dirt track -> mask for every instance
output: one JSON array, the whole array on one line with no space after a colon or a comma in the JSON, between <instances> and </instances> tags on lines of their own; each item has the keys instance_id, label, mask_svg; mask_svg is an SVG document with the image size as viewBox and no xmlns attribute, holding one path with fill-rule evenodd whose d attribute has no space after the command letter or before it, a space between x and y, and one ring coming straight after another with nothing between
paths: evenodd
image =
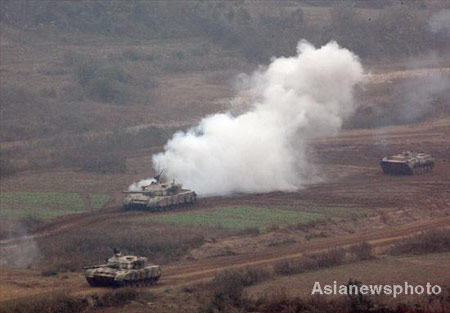
<instances>
[{"instance_id":1,"label":"dirt track","mask_svg":"<svg viewBox=\"0 0 450 313\"><path fill-rule=\"evenodd\" d=\"M377 209L393 208L405 215L404 219L390 226L385 225L381 228L369 224L370 228L359 228L354 234L328 238L300 244L254 249L235 255L184 261L164 267L164 273L160 284L156 288L165 288L213 277L214 273L220 270L248 266L272 264L283 258L295 258L304 253L315 252L332 247L340 247L366 241L376 245L387 244L394 240L422 231L450 225L449 134L449 121L444 119L431 122L404 126L395 126L369 130L345 130L337 138L319 138L313 142L316 172L324 182L307 186L298 192L290 193L274 192L265 194L239 195L229 198L217 197L200 199L197 205L189 210L208 210L227 205L252 205L285 207L294 210L298 207L314 205L330 208L337 207ZM2 301L42 293L48 293L60 288L65 288L70 292L85 294L104 290L89 288L80 273L66 281L56 280L43 281L39 273L29 280L38 283L39 288L17 288L17 284L23 279L28 279L29 273L25 270L17 272L12 271L10 276L2 277L2 286L14 286L16 291L2 290ZM405 150L422 150L432 153L436 158L436 166L432 173L413 176L391 176L383 175L378 166L378 159L386 154ZM42 238L60 233L79 226L93 224L116 217L124 218L140 216L153 213L139 212L119 212L116 202L107 211L68 216L57 220L25 238L0 241L0 249L8 249L29 238ZM156 214L173 214L168 212Z\"/></svg>"},{"instance_id":2,"label":"dirt track","mask_svg":"<svg viewBox=\"0 0 450 313\"><path fill-rule=\"evenodd\" d=\"M344 247L366 241L374 245L386 244L405 236L409 236L421 231L424 231L441 227L450 227L450 217L434 219L416 222L397 227L387 227L380 230L363 232L358 234L344 237L328 239L310 243L279 248L268 248L264 250L257 251L243 255L220 257L213 260L205 259L184 264L168 266L165 270L165 275L161 282L164 285L172 285L180 283L184 283L206 278L210 278L219 270L249 266L273 264L278 261L287 258L296 258L305 253L316 252L334 247Z\"/></svg>"},{"instance_id":3,"label":"dirt track","mask_svg":"<svg viewBox=\"0 0 450 313\"><path fill-rule=\"evenodd\" d=\"M218 206L237 205L283 206L294 209L305 205L342 206L352 208L395 208L407 210L416 209L441 212L450 209L449 148L450 122L447 118L430 122L410 125L385 127L376 129L345 130L336 138L318 138L312 143L315 153L311 156L315 161L317 174L324 182L307 186L302 190L293 193L273 192L264 194L238 195L229 198L213 197L200 199L195 208L186 208L178 211L193 210L208 210ZM25 237L0 240L0 248L10 247L24 240L46 237L76 227L92 224L117 217L123 218L141 216L145 214L170 214L170 212L159 213L137 212L121 212L119 203L113 201L105 211L86 213L61 217ZM433 172L425 175L407 176L388 176L381 173L378 164L379 157L407 149L428 151L436 158L436 166ZM121 195L116 195L117 200Z\"/></svg>"},{"instance_id":4,"label":"dirt track","mask_svg":"<svg viewBox=\"0 0 450 313\"><path fill-rule=\"evenodd\" d=\"M163 269L163 277L158 285L150 288L157 290L201 281L211 279L217 271L240 268L248 266L257 266L272 265L282 259L299 257L306 253L313 253L322 251L331 247L337 248L355 244L365 241L376 246L390 243L403 237L412 235L419 232L437 228L450 226L450 217L431 219L411 223L397 227L387 227L378 230L365 232L343 237L320 240L309 243L292 245L285 247L275 247L247 253L246 254L191 261L186 261L168 266ZM40 283L39 289L33 288L24 293L12 293L6 289L2 291L2 295L1 302L5 302L28 295L46 294L60 288L67 292L80 295L103 292L110 290L107 288L90 288L80 275L66 281L64 286L57 286L50 284Z\"/></svg>"}]
</instances>

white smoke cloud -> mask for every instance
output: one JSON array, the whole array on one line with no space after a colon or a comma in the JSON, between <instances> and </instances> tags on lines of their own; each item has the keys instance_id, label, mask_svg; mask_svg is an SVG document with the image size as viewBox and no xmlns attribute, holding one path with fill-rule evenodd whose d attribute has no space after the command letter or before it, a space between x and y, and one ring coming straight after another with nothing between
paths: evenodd
<instances>
[{"instance_id":1,"label":"white smoke cloud","mask_svg":"<svg viewBox=\"0 0 450 313\"><path fill-rule=\"evenodd\" d=\"M153 182L155 182L155 179L153 178L148 178L132 184L128 187L128 191L142 191L142 187L148 186L149 185Z\"/></svg>"},{"instance_id":2,"label":"white smoke cloud","mask_svg":"<svg viewBox=\"0 0 450 313\"><path fill-rule=\"evenodd\" d=\"M153 156L153 163L165 168L167 177L183 183L185 187L195 190L200 196L213 195L226 195L238 192L247 193L277 191L293 191L312 181L308 176L312 165L307 159L308 143L312 136L334 134L339 130L344 119L350 116L355 109L352 99L353 88L363 79L363 69L357 56L333 41L318 49L305 41L300 41L297 48L297 56L274 58L269 66L256 72L247 79L247 87L254 100L250 110L234 117L231 113L217 114L204 118L199 125L185 132L177 132L165 147L165 152Z\"/></svg>"},{"instance_id":3,"label":"white smoke cloud","mask_svg":"<svg viewBox=\"0 0 450 313\"><path fill-rule=\"evenodd\" d=\"M450 10L448 9L442 9L431 16L428 21L429 26L432 33L437 33L444 32L448 37L448 33L450 30Z\"/></svg>"}]
</instances>

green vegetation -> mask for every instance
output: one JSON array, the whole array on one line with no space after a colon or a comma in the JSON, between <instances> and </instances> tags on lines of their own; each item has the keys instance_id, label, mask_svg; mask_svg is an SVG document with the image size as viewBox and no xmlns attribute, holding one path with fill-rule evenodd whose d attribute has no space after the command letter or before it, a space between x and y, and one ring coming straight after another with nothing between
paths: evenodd
<instances>
[{"instance_id":1,"label":"green vegetation","mask_svg":"<svg viewBox=\"0 0 450 313\"><path fill-rule=\"evenodd\" d=\"M217 236L224 232L220 230L198 229L164 224L150 223L140 224L129 219L106 220L100 224L81 226L47 238L37 240L40 252L44 261L42 265L44 269L59 272L78 270L84 266L97 264L113 253L113 248L120 248L122 252L146 256L153 262L157 264L163 264L177 260L191 249L201 246L207 236Z\"/></svg>"},{"instance_id":2,"label":"green vegetation","mask_svg":"<svg viewBox=\"0 0 450 313\"><path fill-rule=\"evenodd\" d=\"M30 208L35 209L55 209L64 208L68 210L79 211L83 211L84 209L83 201L80 195L75 193L42 192L4 192L0 194L0 201L2 205L2 208L18 207L22 209L26 209Z\"/></svg>"},{"instance_id":3,"label":"green vegetation","mask_svg":"<svg viewBox=\"0 0 450 313\"><path fill-rule=\"evenodd\" d=\"M299 211L303 212L320 214L325 215L330 217L343 218L348 218L358 216L370 211L371 210L366 208L344 207L337 207L325 206L327 207L322 206L318 207L312 204L310 205L300 206L295 208L295 211ZM285 209L291 209L287 208Z\"/></svg>"},{"instance_id":4,"label":"green vegetation","mask_svg":"<svg viewBox=\"0 0 450 313\"><path fill-rule=\"evenodd\" d=\"M305 223L319 219L323 215L304 212L296 212L264 207L255 207L249 206L247 207L227 207L209 212L194 212L174 214L159 216L153 216L145 218L148 220L176 225L190 226L221 227L231 229L243 229L256 228L262 231L267 230L272 224L278 224Z\"/></svg>"},{"instance_id":5,"label":"green vegetation","mask_svg":"<svg viewBox=\"0 0 450 313\"><path fill-rule=\"evenodd\" d=\"M109 194L89 194L90 203L94 209L100 209L108 202L111 197Z\"/></svg>"},{"instance_id":6,"label":"green vegetation","mask_svg":"<svg viewBox=\"0 0 450 313\"><path fill-rule=\"evenodd\" d=\"M1 207L0 216L4 217L21 218L30 216L39 219L50 219L65 215L83 212L84 210L84 204L82 198L79 194L75 193L40 192L5 192L0 194L0 199Z\"/></svg>"},{"instance_id":7,"label":"green vegetation","mask_svg":"<svg viewBox=\"0 0 450 313\"><path fill-rule=\"evenodd\" d=\"M29 169L39 169L57 166L75 166L88 171L107 172L124 172L126 163L120 155L107 153L99 157L71 151L74 142L66 137L88 132L107 133L112 130L148 123L157 123L195 111L195 103L202 103L224 96L223 85L238 72L251 72L259 64L267 64L272 56L293 55L299 40L305 38L318 47L333 39L369 62L391 59L393 63L405 57L423 54L431 50L448 55L445 33L431 33L428 21L431 15L445 7L437 1L404 1L400 4L392 1L279 1L271 2L233 1L61 1L57 3L44 1L0 1L1 40L12 43L1 55L2 73L8 73L8 79L3 79L0 94L2 117L1 139L7 141L41 138L64 137L62 146L52 142L51 148L41 141L34 147L3 148L0 174L5 176ZM209 76L225 77L214 89L192 87L183 75L205 78L204 83L211 83ZM186 97L165 97L169 93L175 95L184 88L200 90ZM73 154L79 164L69 158L67 163L57 161L61 154ZM24 51L24 55L18 61L16 51ZM181 86L178 92L172 92L172 85ZM129 147L124 145L117 150L129 152Z\"/></svg>"},{"instance_id":8,"label":"green vegetation","mask_svg":"<svg viewBox=\"0 0 450 313\"><path fill-rule=\"evenodd\" d=\"M118 307L125 305L138 298L138 292L133 289L125 288L123 289L109 291L99 294L94 294L86 296L77 296L62 292L55 292L49 295L41 296L40 295L36 296L31 299L21 299L5 303L0 306L0 312L7 312L26 313L30 312L39 313L74 313L90 311L95 308L102 309L112 307Z\"/></svg>"},{"instance_id":9,"label":"green vegetation","mask_svg":"<svg viewBox=\"0 0 450 313\"><path fill-rule=\"evenodd\" d=\"M50 219L65 215L83 212L85 208L81 195L77 193L63 192L2 192L0 196L1 209L0 216L5 217L19 218L30 217L41 219ZM102 194L92 193L88 196L93 209L101 209L112 197L108 194Z\"/></svg>"},{"instance_id":10,"label":"green vegetation","mask_svg":"<svg viewBox=\"0 0 450 313\"><path fill-rule=\"evenodd\" d=\"M23 218L35 218L41 220L48 220L62 216L82 212L78 210L56 210L34 209L2 209L0 212L0 217Z\"/></svg>"},{"instance_id":11,"label":"green vegetation","mask_svg":"<svg viewBox=\"0 0 450 313\"><path fill-rule=\"evenodd\" d=\"M110 66L99 66L99 60L91 60L89 61L85 61L78 65L76 72L77 79L87 95L94 100L97 100L102 102L118 104L125 104L129 93L127 85L131 82L132 78L118 65Z\"/></svg>"}]
</instances>

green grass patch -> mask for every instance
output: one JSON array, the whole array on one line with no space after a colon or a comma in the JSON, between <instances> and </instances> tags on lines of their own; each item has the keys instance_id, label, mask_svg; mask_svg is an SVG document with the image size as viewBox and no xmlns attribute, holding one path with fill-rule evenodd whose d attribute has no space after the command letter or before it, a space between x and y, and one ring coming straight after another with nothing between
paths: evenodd
<instances>
[{"instance_id":1,"label":"green grass patch","mask_svg":"<svg viewBox=\"0 0 450 313\"><path fill-rule=\"evenodd\" d=\"M111 196L108 194L89 194L89 198L91 205L94 209L100 209L110 200Z\"/></svg>"},{"instance_id":2,"label":"green grass patch","mask_svg":"<svg viewBox=\"0 0 450 313\"><path fill-rule=\"evenodd\" d=\"M221 227L231 229L238 229L257 228L262 232L272 225L300 223L305 223L322 218L321 214L310 213L306 212L297 212L265 207L250 207L227 207L208 212L193 212L179 213L167 215L146 217L147 220L177 225L190 226L217 227Z\"/></svg>"},{"instance_id":3,"label":"green grass patch","mask_svg":"<svg viewBox=\"0 0 450 313\"><path fill-rule=\"evenodd\" d=\"M84 211L84 207L83 200L79 194L75 193L43 192L4 192L0 194L0 202L2 211L5 209L24 210L31 209L43 210L52 209L61 209L69 211Z\"/></svg>"},{"instance_id":4,"label":"green grass patch","mask_svg":"<svg viewBox=\"0 0 450 313\"><path fill-rule=\"evenodd\" d=\"M38 219L46 220L51 219L70 214L81 213L81 211L75 210L56 210L34 209L3 209L3 207L0 211L0 217L22 218L29 216Z\"/></svg>"},{"instance_id":5,"label":"green grass patch","mask_svg":"<svg viewBox=\"0 0 450 313\"><path fill-rule=\"evenodd\" d=\"M334 207L328 206L322 207L318 207L307 205L304 207L299 207L295 208L296 211L311 213L321 214L325 216L331 217L342 218L348 218L357 216L361 215L370 211L370 209L350 207Z\"/></svg>"}]
</instances>

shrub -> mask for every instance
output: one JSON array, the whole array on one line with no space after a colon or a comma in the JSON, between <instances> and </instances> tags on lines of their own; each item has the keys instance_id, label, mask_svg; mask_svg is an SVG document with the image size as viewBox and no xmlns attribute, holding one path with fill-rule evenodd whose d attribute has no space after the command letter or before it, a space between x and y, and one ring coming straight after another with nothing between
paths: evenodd
<instances>
[{"instance_id":1,"label":"shrub","mask_svg":"<svg viewBox=\"0 0 450 313\"><path fill-rule=\"evenodd\" d=\"M191 249L201 246L204 242L204 237L200 230L172 226L168 225L160 226L154 223L147 222L140 224L131 221L122 220L118 221L106 221L99 226L83 226L76 230L72 230L65 233L37 240L40 253L46 270L53 270L59 272L78 270L84 266L103 263L105 257L109 257L114 248L120 248L123 253L127 253L145 256L157 264L164 264L168 262L177 260ZM78 235L83 232L82 238Z\"/></svg>"},{"instance_id":2,"label":"shrub","mask_svg":"<svg viewBox=\"0 0 450 313\"><path fill-rule=\"evenodd\" d=\"M87 92L90 97L96 100L109 103L113 103L118 104L126 102L126 88L123 84L118 81L108 78L102 77L96 79L91 82Z\"/></svg>"},{"instance_id":3,"label":"shrub","mask_svg":"<svg viewBox=\"0 0 450 313\"><path fill-rule=\"evenodd\" d=\"M17 168L11 164L13 163L8 159L1 158L0 161L0 176L7 176L15 174L17 172Z\"/></svg>"},{"instance_id":4,"label":"shrub","mask_svg":"<svg viewBox=\"0 0 450 313\"><path fill-rule=\"evenodd\" d=\"M294 260L284 259L279 261L274 265L273 269L276 274L281 275L289 275L296 274L327 267L343 264L345 260L345 250L341 248L333 249L323 252L311 255L298 259Z\"/></svg>"},{"instance_id":5,"label":"shrub","mask_svg":"<svg viewBox=\"0 0 450 313\"><path fill-rule=\"evenodd\" d=\"M304 258L293 260L284 259L276 263L273 268L274 272L279 275L289 275L296 274L316 269L318 267L314 261L314 260L309 257L304 257Z\"/></svg>"},{"instance_id":6,"label":"shrub","mask_svg":"<svg viewBox=\"0 0 450 313\"><path fill-rule=\"evenodd\" d=\"M94 60L85 60L87 61L82 61L77 67L75 71L79 84L84 87L85 86L95 78L99 69L98 61Z\"/></svg>"},{"instance_id":7,"label":"shrub","mask_svg":"<svg viewBox=\"0 0 450 313\"><path fill-rule=\"evenodd\" d=\"M18 300L5 304L0 307L0 312L29 313L75 313L82 312L89 307L97 308L102 307L114 307L127 304L136 299L138 295L137 291L129 288L126 288L108 292L101 295L95 295L83 297L75 296L63 293L56 293L44 296L35 296L28 298Z\"/></svg>"},{"instance_id":8,"label":"shrub","mask_svg":"<svg viewBox=\"0 0 450 313\"><path fill-rule=\"evenodd\" d=\"M444 229L442 230L433 230L426 232L420 234L410 238L394 244L389 253L395 255L404 254L424 254L431 253L446 252L450 251L450 229Z\"/></svg>"},{"instance_id":9,"label":"shrub","mask_svg":"<svg viewBox=\"0 0 450 313\"><path fill-rule=\"evenodd\" d=\"M89 59L81 62L76 68L75 72L79 83L82 87L84 92L92 99L108 103L122 104L126 103L127 97L129 94L127 85L131 80L131 76L125 72L122 68L116 65L114 66L101 66L98 60Z\"/></svg>"},{"instance_id":10,"label":"shrub","mask_svg":"<svg viewBox=\"0 0 450 313\"><path fill-rule=\"evenodd\" d=\"M365 241L358 245L355 245L350 248L350 252L354 254L358 261L359 260L369 260L373 258L372 250L372 246Z\"/></svg>"},{"instance_id":11,"label":"shrub","mask_svg":"<svg viewBox=\"0 0 450 313\"><path fill-rule=\"evenodd\" d=\"M137 51L133 49L130 49L123 52L122 55L125 59L132 61L136 61L140 60L144 58L144 56Z\"/></svg>"},{"instance_id":12,"label":"shrub","mask_svg":"<svg viewBox=\"0 0 450 313\"><path fill-rule=\"evenodd\" d=\"M325 252L320 253L310 256L311 258L314 262L316 267L321 268L325 267L329 267L342 264L344 261L345 253L346 253L344 249L342 248L335 248L337 249L332 249Z\"/></svg>"}]
</instances>

